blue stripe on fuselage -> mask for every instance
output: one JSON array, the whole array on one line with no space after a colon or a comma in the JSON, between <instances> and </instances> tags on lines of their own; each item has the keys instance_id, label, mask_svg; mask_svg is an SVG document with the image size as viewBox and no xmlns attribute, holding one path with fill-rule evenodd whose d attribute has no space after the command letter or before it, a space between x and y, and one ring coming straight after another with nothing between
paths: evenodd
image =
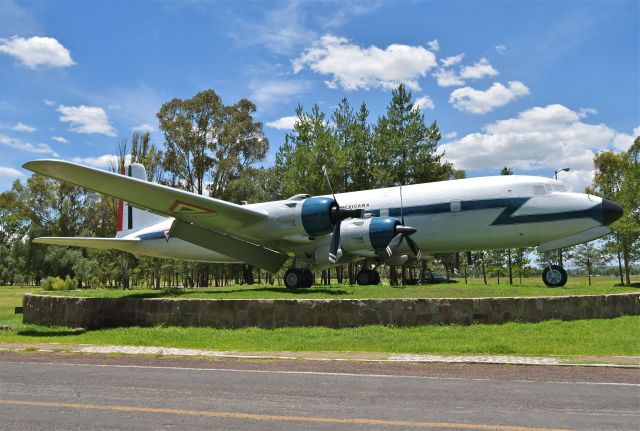
<instances>
[{"instance_id":1,"label":"blue stripe on fuselage","mask_svg":"<svg viewBox=\"0 0 640 431\"><path fill-rule=\"evenodd\" d=\"M602 213L602 204L598 204L586 210L570 211L555 213L540 214L513 216L515 212L531 199L530 197L520 197L516 198L504 198L477 200L461 201L461 205L460 212L488 209L493 209L504 208L501 214L490 225L503 225L544 222L575 219L580 218L591 218L602 224L604 223ZM404 215L431 215L451 212L451 203L442 203L404 207ZM389 208L389 216L399 218L401 217L401 208ZM368 210L367 212L380 217L380 210Z\"/></svg>"}]
</instances>

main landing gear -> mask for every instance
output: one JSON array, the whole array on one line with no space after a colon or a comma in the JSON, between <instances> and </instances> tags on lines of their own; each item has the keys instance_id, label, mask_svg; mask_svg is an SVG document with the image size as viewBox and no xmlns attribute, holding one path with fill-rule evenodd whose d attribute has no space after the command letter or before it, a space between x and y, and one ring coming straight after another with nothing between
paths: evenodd
<instances>
[{"instance_id":1,"label":"main landing gear","mask_svg":"<svg viewBox=\"0 0 640 431\"><path fill-rule=\"evenodd\" d=\"M568 279L567 272L560 266L549 263L543 271L542 276L543 281L547 287L561 287L565 285Z\"/></svg>"},{"instance_id":2,"label":"main landing gear","mask_svg":"<svg viewBox=\"0 0 640 431\"><path fill-rule=\"evenodd\" d=\"M369 269L361 269L356 275L356 280L358 285L378 285L380 282L380 277L379 273L375 270Z\"/></svg>"},{"instance_id":3,"label":"main landing gear","mask_svg":"<svg viewBox=\"0 0 640 431\"><path fill-rule=\"evenodd\" d=\"M291 268L285 272L284 277L284 281L286 288L290 289L307 288L311 286L314 282L314 276L312 272L308 269L298 268Z\"/></svg>"}]
</instances>

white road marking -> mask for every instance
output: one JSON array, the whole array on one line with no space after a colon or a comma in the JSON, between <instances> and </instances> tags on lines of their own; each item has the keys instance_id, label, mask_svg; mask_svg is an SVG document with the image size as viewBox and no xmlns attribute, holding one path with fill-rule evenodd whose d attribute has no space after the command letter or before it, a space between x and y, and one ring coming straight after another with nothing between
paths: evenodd
<instances>
[{"instance_id":1,"label":"white road marking","mask_svg":"<svg viewBox=\"0 0 640 431\"><path fill-rule=\"evenodd\" d=\"M249 373L260 374L280 374L303 375L310 375L344 377L385 378L413 379L432 380L467 381L502 382L507 381L525 383L550 384L566 384L605 386L619 386L640 387L640 384L615 382L594 382L550 381L541 381L516 379L512 380L506 380L483 378L445 377L423 376L417 376L386 374L370 374L331 372L309 371L263 370L251 370L227 368L210 368L188 367L164 366L134 365L112 364L59 363L43 362L1 362L19 365L32 364L58 366L78 366L102 368L119 368L192 371Z\"/></svg>"}]
</instances>

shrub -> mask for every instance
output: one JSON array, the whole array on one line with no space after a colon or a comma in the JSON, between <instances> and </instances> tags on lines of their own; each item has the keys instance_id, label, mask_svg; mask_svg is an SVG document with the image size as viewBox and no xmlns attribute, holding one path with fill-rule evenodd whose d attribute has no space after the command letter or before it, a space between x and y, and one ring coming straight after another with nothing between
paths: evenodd
<instances>
[{"instance_id":1,"label":"shrub","mask_svg":"<svg viewBox=\"0 0 640 431\"><path fill-rule=\"evenodd\" d=\"M76 289L78 285L78 281L77 280L72 278L69 276L68 275L64 281L64 290L74 290Z\"/></svg>"},{"instance_id":2,"label":"shrub","mask_svg":"<svg viewBox=\"0 0 640 431\"><path fill-rule=\"evenodd\" d=\"M49 291L53 290L53 285L55 280L57 280L53 277L49 276L47 277L41 281L41 286L43 290Z\"/></svg>"},{"instance_id":3,"label":"shrub","mask_svg":"<svg viewBox=\"0 0 640 431\"><path fill-rule=\"evenodd\" d=\"M57 291L66 290L65 281L59 277L56 277L53 282L53 289L51 290Z\"/></svg>"}]
</instances>

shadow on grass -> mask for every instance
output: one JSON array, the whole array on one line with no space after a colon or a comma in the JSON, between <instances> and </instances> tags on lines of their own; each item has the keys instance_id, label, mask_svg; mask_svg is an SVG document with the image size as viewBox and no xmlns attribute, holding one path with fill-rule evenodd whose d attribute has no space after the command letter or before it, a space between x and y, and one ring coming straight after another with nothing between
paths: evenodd
<instances>
[{"instance_id":1,"label":"shadow on grass","mask_svg":"<svg viewBox=\"0 0 640 431\"><path fill-rule=\"evenodd\" d=\"M123 294L120 298L161 298L187 296L191 296L202 299L204 296L227 295L236 295L241 292L272 292L281 294L285 293L302 296L307 295L314 295L320 293L335 296L349 295L351 293L347 290L331 288L291 289L271 287L260 287L251 289L233 290L200 290L196 288L192 289L166 289L155 292L150 292ZM239 298L237 297L233 299L276 299L276 298L253 298L255 297ZM277 299L285 299L287 297L277 298Z\"/></svg>"},{"instance_id":2,"label":"shadow on grass","mask_svg":"<svg viewBox=\"0 0 640 431\"><path fill-rule=\"evenodd\" d=\"M49 330L27 329L16 331L16 335L31 337L47 337L64 336L68 336L79 335L85 332L71 329L65 330L64 329L58 330Z\"/></svg>"}]
</instances>

